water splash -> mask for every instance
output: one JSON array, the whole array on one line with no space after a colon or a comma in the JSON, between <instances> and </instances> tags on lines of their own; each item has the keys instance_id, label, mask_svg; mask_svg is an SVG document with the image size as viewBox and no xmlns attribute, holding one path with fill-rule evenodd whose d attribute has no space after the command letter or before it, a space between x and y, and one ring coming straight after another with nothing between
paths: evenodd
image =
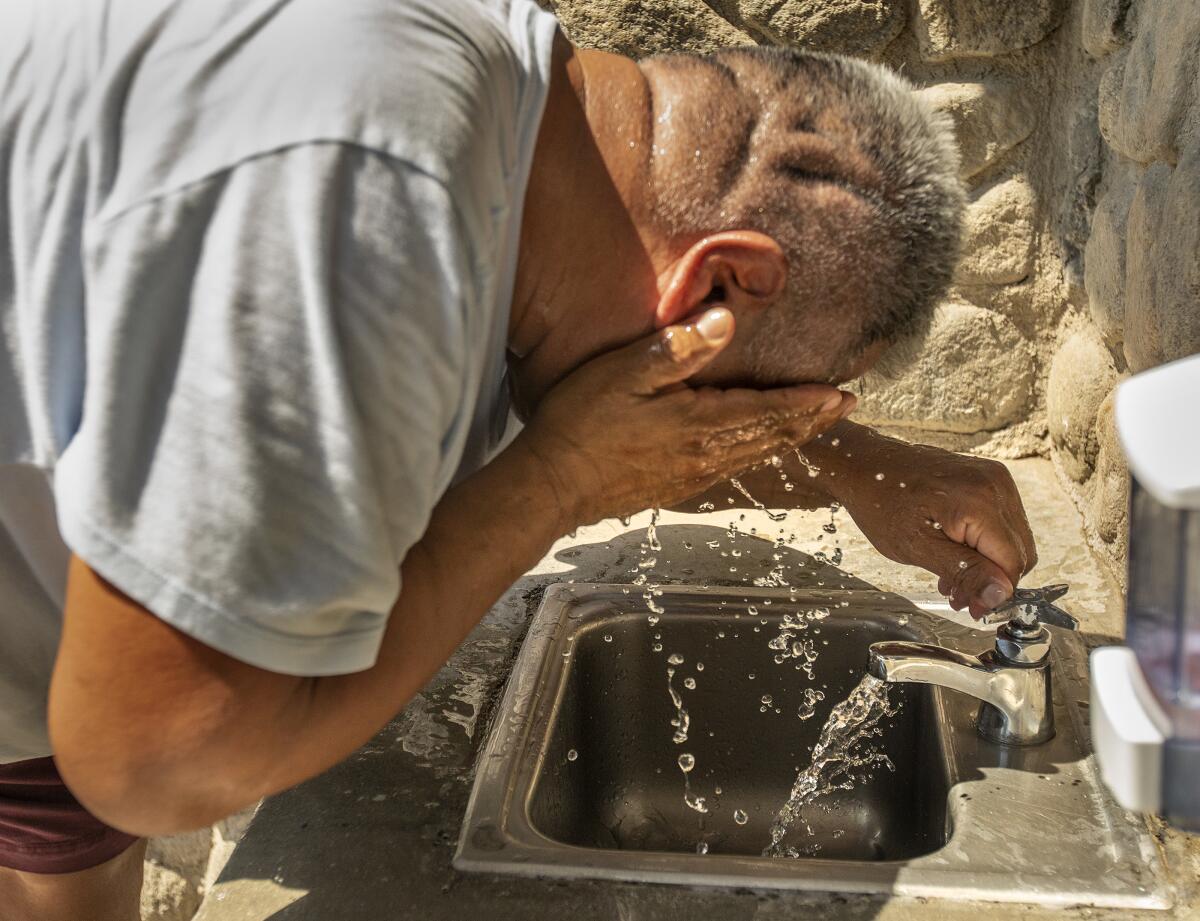
<instances>
[{"instance_id":1,"label":"water splash","mask_svg":"<svg viewBox=\"0 0 1200 921\"><path fill-rule=\"evenodd\" d=\"M695 766L695 760L693 755L685 752L678 756L677 763L684 776L685 787L684 800L687 806L697 812L705 814L709 811L704 797L695 795L691 792L690 775Z\"/></svg>"},{"instance_id":2,"label":"water splash","mask_svg":"<svg viewBox=\"0 0 1200 921\"><path fill-rule=\"evenodd\" d=\"M809 766L798 773L787 801L781 808L772 824L770 844L763 851L764 857L801 856L797 848L783 846L784 838L797 822L803 822L803 810L820 797L834 791L853 789L857 770L881 763L894 771L894 766L886 754L872 749L870 742L882 735L881 721L897 714L898 709L889 702L887 683L867 675L844 701L835 706L822 729Z\"/></svg>"},{"instance_id":3,"label":"water splash","mask_svg":"<svg viewBox=\"0 0 1200 921\"><path fill-rule=\"evenodd\" d=\"M795 449L795 454L798 460L806 470L809 478L816 478L821 473L821 468L814 465L799 449ZM836 444L836 439L834 443Z\"/></svg>"},{"instance_id":4,"label":"water splash","mask_svg":"<svg viewBox=\"0 0 1200 921\"><path fill-rule=\"evenodd\" d=\"M803 693L803 701L798 709L797 715L800 720L805 721L815 715L817 704L825 699L825 695L823 691L811 688L806 688Z\"/></svg>"},{"instance_id":5,"label":"water splash","mask_svg":"<svg viewBox=\"0 0 1200 921\"><path fill-rule=\"evenodd\" d=\"M645 539L640 545L640 557L636 569L638 574L633 580L633 584L643 587L642 597L649 613L647 619L651 627L656 625L665 609L655 599L662 594L660 586L652 582L648 577L654 575L654 568L658 562L656 554L662 550L662 545L657 536L657 528L660 512L659 508L654 508L647 526Z\"/></svg>"},{"instance_id":6,"label":"water splash","mask_svg":"<svg viewBox=\"0 0 1200 921\"><path fill-rule=\"evenodd\" d=\"M753 497L740 481L736 478L731 478L729 482L732 486L748 500L756 510L763 512L770 520L777 522L785 520L788 515L786 510L777 512L773 512L766 508L763 504Z\"/></svg>"},{"instance_id":7,"label":"water splash","mask_svg":"<svg viewBox=\"0 0 1200 921\"><path fill-rule=\"evenodd\" d=\"M671 725L674 729L672 740L675 744L681 744L687 741L690 727L690 717L686 708L684 707L682 697L674 687L673 681L676 671L674 667L667 667L667 686L669 694L676 711L676 715L671 721ZM671 655L670 660L680 659L679 663L673 664L681 664L682 660L678 655Z\"/></svg>"}]
</instances>

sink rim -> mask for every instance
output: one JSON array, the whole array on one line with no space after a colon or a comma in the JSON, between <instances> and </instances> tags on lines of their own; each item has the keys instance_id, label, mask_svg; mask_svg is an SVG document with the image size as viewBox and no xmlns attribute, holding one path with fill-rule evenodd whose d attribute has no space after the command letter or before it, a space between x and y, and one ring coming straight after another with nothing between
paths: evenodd
<instances>
[{"instance_id":1,"label":"sink rim","mask_svg":"<svg viewBox=\"0 0 1200 921\"><path fill-rule=\"evenodd\" d=\"M972 723L976 704L964 695L931 688L952 763L947 811L951 825L947 844L927 855L899 860L864 861L829 858L780 859L731 854L697 854L593 848L552 840L531 824L529 804L551 734L549 716L565 689L567 672L559 648L604 612L638 609L641 595L629 586L591 583L549 585L524 641L480 755L453 865L461 870L563 878L593 878L679 884L862 893L1061 905L1165 909L1173 903L1157 853L1143 824L1119 808L1099 780L1086 730L1087 720L1075 702L1088 699L1087 687L1063 661L1087 662L1079 636L1055 629L1052 652L1059 736L1037 748L1035 756L1069 748L1075 760L1054 765L1056 772L1088 787L1094 810L1089 829L1106 835L1110 860L1101 859L1095 846L1082 849L1074 877L1051 862L1062 858L1061 847L1046 850L1046 866L1018 868L995 853L997 837L1022 859L1030 856L1008 822L990 818L1034 792L1029 772L1001 766L969 768L984 778L962 779L960 749L977 749L1005 761L1028 757L977 738ZM975 653L988 644L988 634L954 623L945 599L884 593L877 589L790 589L661 585L664 624L671 618L671 600L687 600L691 607L718 596L784 601L775 612L797 605L828 605L844 600L878 608L880 600L911 604L909 629L945 645Z\"/></svg>"}]
</instances>

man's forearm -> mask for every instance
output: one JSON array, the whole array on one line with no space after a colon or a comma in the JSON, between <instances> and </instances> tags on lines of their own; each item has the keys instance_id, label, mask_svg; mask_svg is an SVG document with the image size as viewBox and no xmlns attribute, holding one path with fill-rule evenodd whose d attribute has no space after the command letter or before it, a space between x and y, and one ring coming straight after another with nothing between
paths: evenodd
<instances>
[{"instance_id":1,"label":"man's forearm","mask_svg":"<svg viewBox=\"0 0 1200 921\"><path fill-rule=\"evenodd\" d=\"M188 638L107 587L78 561L74 563L63 642L51 698L51 732L65 777L85 805L110 824L141 835L165 834L208 824L331 767L369 740L433 675L507 587L541 558L556 537L573 527L572 513L548 487L538 459L519 439L489 465L450 490L435 509L424 538L408 552L402 567L402 591L390 617L375 666L356 674L316 678L295 678L250 667ZM122 649L121 673L138 675L136 681L114 680L114 663L93 653L107 645Z\"/></svg>"},{"instance_id":2,"label":"man's forearm","mask_svg":"<svg viewBox=\"0 0 1200 921\"><path fill-rule=\"evenodd\" d=\"M827 432L815 438L800 448L778 455L780 464L767 463L741 474L737 479L745 491L738 490L731 482L720 483L703 494L677 507L678 511L695 512L706 503L711 503L718 510L728 507L749 508L757 501L768 508L812 509L837 501L853 486L863 462L869 460L872 444L885 437L867 427L843 420Z\"/></svg>"},{"instance_id":3,"label":"man's forearm","mask_svg":"<svg viewBox=\"0 0 1200 921\"><path fill-rule=\"evenodd\" d=\"M366 741L413 697L441 667L499 597L514 582L544 555L555 539L575 526L569 511L549 487L535 456L519 439L490 464L451 490L436 507L424 537L409 551L402 568L402 590L387 627L376 665L362 673L311 680L311 693L298 697L296 723L307 728L303 736L296 738L291 759L280 759L281 770L272 777L272 786L279 790L337 763Z\"/></svg>"}]
</instances>

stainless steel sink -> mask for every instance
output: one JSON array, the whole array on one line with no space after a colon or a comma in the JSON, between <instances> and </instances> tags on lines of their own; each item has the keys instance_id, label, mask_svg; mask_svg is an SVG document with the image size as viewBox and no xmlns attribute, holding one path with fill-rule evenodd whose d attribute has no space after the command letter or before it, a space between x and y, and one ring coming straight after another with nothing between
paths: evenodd
<instances>
[{"instance_id":1,"label":"stainless steel sink","mask_svg":"<svg viewBox=\"0 0 1200 921\"><path fill-rule=\"evenodd\" d=\"M1139 908L1169 908L1170 898L1145 826L1116 807L1098 781L1086 739L1085 651L1075 635L1056 630L1054 651L1056 737L1043 744L1022 749L987 742L974 729L977 700L922 684L893 686L891 695L901 707L875 744L895 770L877 766L851 788L820 797L802 813L806 824L788 835L802 858L763 858L771 824L830 711L863 678L869 644L883 640L924 641L975 654L991 645L992 635L954 624L943 601L912 600L871 590L803 591L663 587L661 619L653 626L636 588L577 584L551 587L531 626L480 760L455 862L460 869L565 877L584 877ZM815 610L830 612L796 635L814 643L813 677L769 645L784 618ZM691 718L687 742L676 744L671 721L679 717L666 682L669 656L681 657L672 682ZM684 751L694 757L689 791L705 798L706 814L689 807L678 759ZM810 719L799 719L806 690L824 694Z\"/></svg>"}]
</instances>

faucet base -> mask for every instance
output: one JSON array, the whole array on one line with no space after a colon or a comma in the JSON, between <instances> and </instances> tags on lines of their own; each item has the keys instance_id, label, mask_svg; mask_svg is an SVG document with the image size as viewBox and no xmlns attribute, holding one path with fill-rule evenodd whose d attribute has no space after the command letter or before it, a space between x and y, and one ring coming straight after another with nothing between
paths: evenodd
<instances>
[{"instance_id":1,"label":"faucet base","mask_svg":"<svg viewBox=\"0 0 1200 921\"><path fill-rule=\"evenodd\" d=\"M993 743L1009 746L1035 746L1047 742L1055 736L1055 728L1052 720L1046 720L1044 724L1027 733L1014 730L1012 723L998 708L986 702L981 704L977 717L976 727L980 736Z\"/></svg>"}]
</instances>

